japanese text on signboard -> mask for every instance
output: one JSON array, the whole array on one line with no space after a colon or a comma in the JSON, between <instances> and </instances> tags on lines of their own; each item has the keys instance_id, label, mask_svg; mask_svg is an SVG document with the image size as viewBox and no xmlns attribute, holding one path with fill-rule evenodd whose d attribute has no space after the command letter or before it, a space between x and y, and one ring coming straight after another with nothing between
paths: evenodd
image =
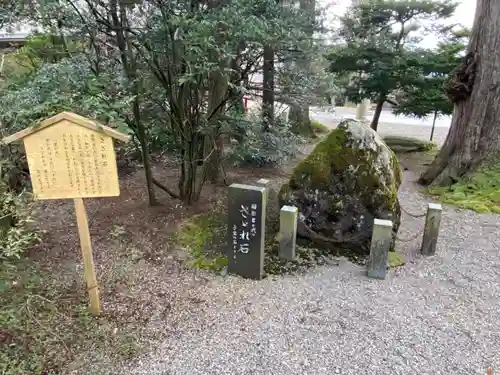
<instances>
[{"instance_id":1,"label":"japanese text on signboard","mask_svg":"<svg viewBox=\"0 0 500 375\"><path fill-rule=\"evenodd\" d=\"M246 205L242 204L239 209L241 222L240 220L239 226L236 224L233 225L233 244L234 258L236 258L237 251L246 255L249 251L251 239L257 234L257 204Z\"/></svg>"}]
</instances>

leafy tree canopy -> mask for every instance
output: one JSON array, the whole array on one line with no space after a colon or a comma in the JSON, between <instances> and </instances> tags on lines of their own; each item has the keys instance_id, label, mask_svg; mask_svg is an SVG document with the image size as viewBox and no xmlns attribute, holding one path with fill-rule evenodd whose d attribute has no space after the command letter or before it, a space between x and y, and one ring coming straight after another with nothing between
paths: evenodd
<instances>
[{"instance_id":1,"label":"leafy tree canopy","mask_svg":"<svg viewBox=\"0 0 500 375\"><path fill-rule=\"evenodd\" d=\"M360 103L365 97L377 102L377 110L381 110L383 104L389 96L399 91L404 91L416 84L421 83L429 62L435 56L435 51L418 47L418 43L424 35L432 31L443 31L438 21L452 15L456 5L448 0L440 1L423 0L419 1L406 1L378 0L357 5L350 9L342 20L342 26L339 33L343 40L342 44L334 48L328 56L330 63L329 70L340 76L348 76L346 95L349 100ZM433 20L432 27L425 26Z\"/></svg>"},{"instance_id":2,"label":"leafy tree canopy","mask_svg":"<svg viewBox=\"0 0 500 375\"><path fill-rule=\"evenodd\" d=\"M437 53L431 54L423 67L423 74L421 81L408 88L397 98L398 106L394 108L394 113L423 118L431 114L440 115L450 115L453 111L453 104L445 94L444 87L449 78L450 74L459 64L463 58L467 44L470 31L465 29L453 30L442 42L438 43Z\"/></svg>"}]
</instances>

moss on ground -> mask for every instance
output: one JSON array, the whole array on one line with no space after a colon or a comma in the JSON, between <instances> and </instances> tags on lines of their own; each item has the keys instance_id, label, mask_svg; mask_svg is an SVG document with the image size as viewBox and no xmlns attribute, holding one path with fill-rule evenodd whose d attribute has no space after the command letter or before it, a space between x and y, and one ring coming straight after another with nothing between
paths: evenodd
<instances>
[{"instance_id":1,"label":"moss on ground","mask_svg":"<svg viewBox=\"0 0 500 375\"><path fill-rule=\"evenodd\" d=\"M391 268L395 268L401 266L403 266L405 263L404 258L401 254L394 251L390 251L388 254L388 267Z\"/></svg>"},{"instance_id":2,"label":"moss on ground","mask_svg":"<svg viewBox=\"0 0 500 375\"><path fill-rule=\"evenodd\" d=\"M400 136L387 136L382 138L387 145L387 146L397 153L422 152L433 150L437 148L437 145L433 142L425 141L417 138Z\"/></svg>"},{"instance_id":3,"label":"moss on ground","mask_svg":"<svg viewBox=\"0 0 500 375\"><path fill-rule=\"evenodd\" d=\"M427 189L428 193L438 197L443 203L456 205L461 208L472 210L479 213L493 212L494 213L500 213L500 160L477 170L473 175L450 186L440 187L432 187Z\"/></svg>"},{"instance_id":4,"label":"moss on ground","mask_svg":"<svg viewBox=\"0 0 500 375\"><path fill-rule=\"evenodd\" d=\"M227 258L224 254L225 246L224 238L227 227L224 222L225 218L222 214L207 213L192 218L182 224L177 237L178 243L187 248L193 259L192 266L213 271L221 271L227 264ZM332 264L338 264L338 258L342 256L359 265L365 265L368 258L348 249L338 249L318 247L307 240L298 238L296 250L296 259L292 261L283 260L279 256L279 233L271 229L275 227L272 219L267 224L265 249L264 270L266 275L278 275L297 272L302 272L319 265ZM404 259L399 253L389 252L388 268L392 268L404 265Z\"/></svg>"},{"instance_id":5,"label":"moss on ground","mask_svg":"<svg viewBox=\"0 0 500 375\"><path fill-rule=\"evenodd\" d=\"M178 232L177 239L178 244L186 248L189 252L193 259L192 265L197 268L218 271L228 264L227 258L224 254L224 247L222 245L226 229L226 224L223 214L210 212L205 214L199 215L189 219L181 224Z\"/></svg>"}]
</instances>

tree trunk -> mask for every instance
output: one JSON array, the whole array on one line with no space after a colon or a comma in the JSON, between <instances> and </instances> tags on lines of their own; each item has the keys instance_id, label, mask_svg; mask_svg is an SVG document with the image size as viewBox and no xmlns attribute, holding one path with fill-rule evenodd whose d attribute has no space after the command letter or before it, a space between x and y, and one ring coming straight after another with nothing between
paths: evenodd
<instances>
[{"instance_id":1,"label":"tree trunk","mask_svg":"<svg viewBox=\"0 0 500 375\"><path fill-rule=\"evenodd\" d=\"M308 137L315 135L311 125L310 114L310 107L309 102L305 101L306 102L301 101L299 105L290 106L289 118L292 125L292 131L296 134ZM314 22L315 0L300 0L299 6L302 11L306 12L310 22L308 23L307 34L312 40L314 29ZM304 74L309 75L311 70L311 57L303 54L296 60L300 69Z\"/></svg>"},{"instance_id":2,"label":"tree trunk","mask_svg":"<svg viewBox=\"0 0 500 375\"><path fill-rule=\"evenodd\" d=\"M431 131L430 140L432 143L434 134L435 129L435 125L438 113L436 110L434 113L432 128Z\"/></svg>"},{"instance_id":3,"label":"tree trunk","mask_svg":"<svg viewBox=\"0 0 500 375\"><path fill-rule=\"evenodd\" d=\"M137 136L141 147L141 151L142 159L144 167L149 203L152 206L158 204L155 194L153 181L151 161L148 144L148 139L146 129L141 121L140 114L140 105L138 96L136 96L133 106L134 111L134 121L137 128Z\"/></svg>"},{"instance_id":4,"label":"tree trunk","mask_svg":"<svg viewBox=\"0 0 500 375\"><path fill-rule=\"evenodd\" d=\"M222 170L223 149L224 147L223 140L220 131L221 127L220 118L225 111L227 101L229 93L228 88L229 77L221 72L229 65L229 61L226 63L221 63L221 67L220 71L210 73L210 91L208 101L208 110L209 134L205 135L204 146L204 175L211 183L217 183L221 180Z\"/></svg>"},{"instance_id":5,"label":"tree trunk","mask_svg":"<svg viewBox=\"0 0 500 375\"><path fill-rule=\"evenodd\" d=\"M306 105L290 105L289 114L289 121L292 125L291 129L295 134L300 135L306 137L311 137L314 133L311 124L309 113L309 105L305 104Z\"/></svg>"},{"instance_id":6,"label":"tree trunk","mask_svg":"<svg viewBox=\"0 0 500 375\"><path fill-rule=\"evenodd\" d=\"M204 172L207 180L215 184L220 182L222 177L222 170L223 150L224 146L223 139L220 135L217 135L215 141L211 137L207 137L205 141L204 153L206 160L204 160Z\"/></svg>"},{"instance_id":7,"label":"tree trunk","mask_svg":"<svg viewBox=\"0 0 500 375\"><path fill-rule=\"evenodd\" d=\"M373 130L377 131L378 127L378 124L383 107L384 102L385 104L386 97L383 95L381 95L378 100L376 104L376 107L374 115L370 126Z\"/></svg>"},{"instance_id":8,"label":"tree trunk","mask_svg":"<svg viewBox=\"0 0 500 375\"><path fill-rule=\"evenodd\" d=\"M450 129L444 145L434 161L421 176L419 182L423 184L450 184L477 169L481 164L497 157L500 150L500 126L499 122L500 114L500 54L491 51L497 51L500 44L500 0L478 0L472 34L468 48L469 58L466 73L470 73L468 81L464 84L472 84L470 95L463 100L456 100Z\"/></svg>"},{"instance_id":9,"label":"tree trunk","mask_svg":"<svg viewBox=\"0 0 500 375\"><path fill-rule=\"evenodd\" d=\"M132 50L130 40L128 39L129 35L124 31L127 20L127 10L123 3L116 0L110 1L110 14L115 32L115 38L120 54L122 65L128 80L132 83L132 93L135 97L133 104L133 121L136 128L136 134L140 144L143 163L145 171L146 183L148 192L149 204L154 206L158 203L155 196L150 157L148 145L147 132L141 120L140 101L142 91L139 83L137 80L137 71L136 58Z\"/></svg>"},{"instance_id":10,"label":"tree trunk","mask_svg":"<svg viewBox=\"0 0 500 375\"><path fill-rule=\"evenodd\" d=\"M266 45L264 48L263 77L263 87L262 110L262 115L264 123L264 130L269 132L269 128L274 125L274 93L274 51L272 46Z\"/></svg>"}]
</instances>

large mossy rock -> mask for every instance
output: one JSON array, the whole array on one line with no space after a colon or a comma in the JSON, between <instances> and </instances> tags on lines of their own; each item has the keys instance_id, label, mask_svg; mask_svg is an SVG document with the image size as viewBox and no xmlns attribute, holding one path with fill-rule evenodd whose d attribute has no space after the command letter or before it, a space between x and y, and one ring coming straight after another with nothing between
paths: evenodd
<instances>
[{"instance_id":1,"label":"large mossy rock","mask_svg":"<svg viewBox=\"0 0 500 375\"><path fill-rule=\"evenodd\" d=\"M323 140L315 148L295 169L289 183L282 187L279 194L280 205L293 205L299 208L298 234L314 241L333 244L338 248L343 248L363 254L369 253L374 218L392 220L394 224L393 231L395 237L399 227L401 213L397 194L402 178L402 173L396 156L376 132L360 122L353 120L345 120Z\"/></svg>"}]
</instances>

